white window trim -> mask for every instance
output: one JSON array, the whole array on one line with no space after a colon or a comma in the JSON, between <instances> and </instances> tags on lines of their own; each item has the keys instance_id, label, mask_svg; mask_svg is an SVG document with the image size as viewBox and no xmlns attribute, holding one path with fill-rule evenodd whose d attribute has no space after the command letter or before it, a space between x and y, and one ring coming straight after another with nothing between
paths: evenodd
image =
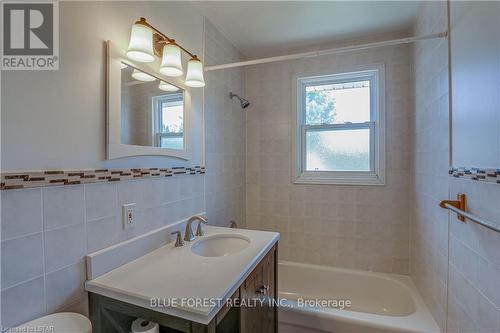
<instances>
[{"instance_id":1,"label":"white window trim","mask_svg":"<svg viewBox=\"0 0 500 333\"><path fill-rule=\"evenodd\" d=\"M353 68L337 73L295 77L293 81L295 94L296 110L293 127L294 136L293 145L292 182L296 184L327 184L350 185L385 185L385 67L383 63ZM303 109L304 101L303 87L307 84L313 83L332 82L332 75L334 80L354 79L359 78L363 79L370 76L370 81L375 83L371 92L371 121L361 126L357 123L358 128L366 128L373 125L370 140L374 153L370 163L373 167L373 171L364 172L360 171L345 172L335 171L304 171L305 165L305 142L303 138L305 134L304 115ZM336 125L324 125L325 128L340 128L348 126L341 124ZM349 124L349 128L356 127Z\"/></svg>"}]
</instances>

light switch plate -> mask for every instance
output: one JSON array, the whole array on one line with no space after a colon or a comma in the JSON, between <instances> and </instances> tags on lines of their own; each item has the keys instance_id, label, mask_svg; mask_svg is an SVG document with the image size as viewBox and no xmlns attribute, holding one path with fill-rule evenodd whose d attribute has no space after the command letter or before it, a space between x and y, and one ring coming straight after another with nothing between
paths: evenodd
<instances>
[{"instance_id":1,"label":"light switch plate","mask_svg":"<svg viewBox=\"0 0 500 333\"><path fill-rule=\"evenodd\" d=\"M136 223L136 203L130 203L128 204L123 204L122 209L123 229L128 229L126 228L134 227Z\"/></svg>"}]
</instances>

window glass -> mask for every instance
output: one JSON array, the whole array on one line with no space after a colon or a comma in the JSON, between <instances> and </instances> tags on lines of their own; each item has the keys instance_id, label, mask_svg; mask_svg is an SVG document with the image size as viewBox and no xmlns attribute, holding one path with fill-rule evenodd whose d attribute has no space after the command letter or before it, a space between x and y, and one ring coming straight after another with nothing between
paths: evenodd
<instances>
[{"instance_id":1,"label":"window glass","mask_svg":"<svg viewBox=\"0 0 500 333\"><path fill-rule=\"evenodd\" d=\"M157 145L162 148L175 149L180 150L184 148L184 124L183 119L184 111L183 98L182 94L172 94L163 96L157 98L155 104L157 111L155 112L156 116L156 123L155 128L157 129L156 140Z\"/></svg>"},{"instance_id":2,"label":"window glass","mask_svg":"<svg viewBox=\"0 0 500 333\"><path fill-rule=\"evenodd\" d=\"M370 171L370 129L354 129L352 130L308 130L306 133L306 171Z\"/></svg>"},{"instance_id":3,"label":"window glass","mask_svg":"<svg viewBox=\"0 0 500 333\"><path fill-rule=\"evenodd\" d=\"M160 148L179 149L179 150L183 149L183 138L182 136L178 137L172 137L162 136L161 139L161 143Z\"/></svg>"},{"instance_id":4,"label":"window glass","mask_svg":"<svg viewBox=\"0 0 500 333\"><path fill-rule=\"evenodd\" d=\"M335 124L348 123L358 123L370 121L370 81L353 81L355 82L333 83L327 84L307 85L305 88L305 109L306 114L305 121L307 125Z\"/></svg>"},{"instance_id":5,"label":"window glass","mask_svg":"<svg viewBox=\"0 0 500 333\"><path fill-rule=\"evenodd\" d=\"M183 107L182 102L162 102L161 115L161 133L183 133Z\"/></svg>"}]
</instances>

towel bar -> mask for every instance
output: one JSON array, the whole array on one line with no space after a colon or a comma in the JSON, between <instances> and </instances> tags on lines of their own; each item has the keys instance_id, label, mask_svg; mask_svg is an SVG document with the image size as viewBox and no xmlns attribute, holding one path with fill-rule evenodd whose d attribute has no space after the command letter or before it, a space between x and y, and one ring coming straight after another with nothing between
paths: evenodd
<instances>
[{"instance_id":1,"label":"towel bar","mask_svg":"<svg viewBox=\"0 0 500 333\"><path fill-rule=\"evenodd\" d=\"M442 200L439 205L441 208L448 209L456 213L457 213L457 218L464 223L466 218L472 221L489 229L500 233L500 228L497 227L492 223L478 216L466 212L466 198L465 194L457 194L457 200Z\"/></svg>"}]
</instances>

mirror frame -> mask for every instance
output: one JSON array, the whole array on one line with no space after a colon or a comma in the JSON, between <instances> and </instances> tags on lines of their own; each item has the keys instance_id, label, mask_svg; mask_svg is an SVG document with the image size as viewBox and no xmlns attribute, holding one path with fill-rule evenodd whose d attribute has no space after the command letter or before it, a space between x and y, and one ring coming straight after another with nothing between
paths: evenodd
<instances>
[{"instance_id":1,"label":"mirror frame","mask_svg":"<svg viewBox=\"0 0 500 333\"><path fill-rule=\"evenodd\" d=\"M126 53L120 49L111 41L107 41L106 44L106 149L106 160L137 156L161 156L172 157L184 160L189 160L191 155L189 149L189 114L192 106L190 92L189 88L178 78L168 77L161 74L155 69L160 66L160 61L157 57L154 62L148 63L140 63L131 61L126 57ZM142 71L159 79L165 81L183 89L184 108L183 115L184 138L183 145L184 149L180 150L156 147L124 144L121 141L121 62Z\"/></svg>"}]
</instances>

